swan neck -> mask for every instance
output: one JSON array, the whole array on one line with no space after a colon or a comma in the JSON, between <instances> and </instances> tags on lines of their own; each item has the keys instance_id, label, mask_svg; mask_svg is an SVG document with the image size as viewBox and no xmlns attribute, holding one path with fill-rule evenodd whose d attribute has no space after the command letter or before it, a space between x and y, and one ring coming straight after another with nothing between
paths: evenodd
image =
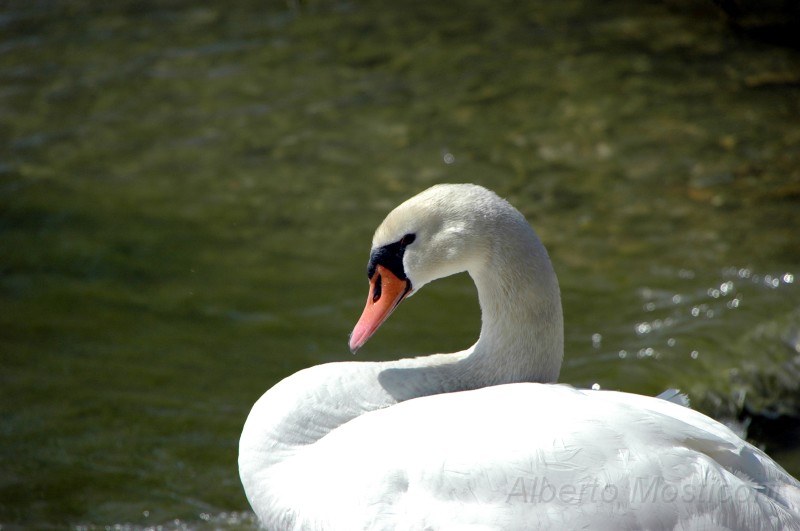
<instances>
[{"instance_id":1,"label":"swan neck","mask_svg":"<svg viewBox=\"0 0 800 531\"><path fill-rule=\"evenodd\" d=\"M470 272L476 284L482 314L481 332L472 356L487 366L480 369L499 381L486 384L524 381L543 382L557 382L563 357L563 317L557 278L545 250L531 230L533 242L494 253L483 268Z\"/></svg>"}]
</instances>

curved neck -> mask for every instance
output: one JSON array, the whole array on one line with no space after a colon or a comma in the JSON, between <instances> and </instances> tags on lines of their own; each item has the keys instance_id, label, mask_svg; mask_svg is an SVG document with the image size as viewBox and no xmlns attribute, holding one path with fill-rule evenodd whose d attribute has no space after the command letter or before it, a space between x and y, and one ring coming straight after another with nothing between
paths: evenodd
<instances>
[{"instance_id":1,"label":"curved neck","mask_svg":"<svg viewBox=\"0 0 800 531\"><path fill-rule=\"evenodd\" d=\"M468 270L476 284L482 313L481 333L477 343L467 350L452 354L440 354L388 362L340 362L311 367L284 379L264 394L254 406L245 424L240 441L239 464L241 479L252 507L275 508L274 514L282 514L302 500L302 493L295 493L298 499L286 491L285 474L292 476L295 464L301 464L305 449L346 423L366 413L417 397L472 389L513 382L553 382L557 380L563 355L563 324L558 284L545 250L531 229L510 244L495 250L483 264Z\"/></svg>"},{"instance_id":2,"label":"curved neck","mask_svg":"<svg viewBox=\"0 0 800 531\"><path fill-rule=\"evenodd\" d=\"M485 361L481 372L489 371L495 381L487 384L527 381L544 383L557 381L563 357L563 315L557 278L545 250L530 230L533 242L504 249L504 253L495 253L483 268L470 273L477 286L482 318L481 334L472 357Z\"/></svg>"},{"instance_id":3,"label":"curved neck","mask_svg":"<svg viewBox=\"0 0 800 531\"><path fill-rule=\"evenodd\" d=\"M528 382L557 382L563 357L563 315L557 279L545 249L530 229L528 234L520 234L521 241L505 244L503 249L496 249L485 264L469 271L476 285L481 309L482 322L480 336L469 357L464 360L471 377L476 379L472 387L527 381Z\"/></svg>"},{"instance_id":4,"label":"curved neck","mask_svg":"<svg viewBox=\"0 0 800 531\"><path fill-rule=\"evenodd\" d=\"M261 428L272 441L272 450L291 450L314 442L339 426L366 412L418 397L517 382L557 382L563 355L563 320L558 283L546 251L527 223L525 229L495 245L487 260L468 271L476 284L482 315L481 333L477 342L467 350L451 354L442 354L385 362L344 362L327 364L306 369L287 378L267 392L256 405L248 420L258 418ZM264 440L259 436L254 438L261 446Z\"/></svg>"}]
</instances>

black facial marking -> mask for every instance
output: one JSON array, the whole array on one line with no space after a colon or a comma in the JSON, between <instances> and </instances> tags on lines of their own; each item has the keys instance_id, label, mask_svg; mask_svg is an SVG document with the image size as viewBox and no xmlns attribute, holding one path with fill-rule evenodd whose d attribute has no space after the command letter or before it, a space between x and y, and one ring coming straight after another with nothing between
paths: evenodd
<instances>
[{"instance_id":1,"label":"black facial marking","mask_svg":"<svg viewBox=\"0 0 800 531\"><path fill-rule=\"evenodd\" d=\"M407 278L403 265L403 257L406 246L412 244L416 237L414 233L409 233L395 243L389 244L374 250L371 255L368 265L368 278L372 279L378 265L382 265L390 271L401 280L406 280Z\"/></svg>"}]
</instances>

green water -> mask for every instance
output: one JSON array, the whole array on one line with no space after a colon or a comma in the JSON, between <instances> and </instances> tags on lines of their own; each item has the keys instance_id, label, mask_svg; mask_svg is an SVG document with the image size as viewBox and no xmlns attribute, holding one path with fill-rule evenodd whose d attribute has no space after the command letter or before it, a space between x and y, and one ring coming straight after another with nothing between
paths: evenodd
<instances>
[{"instance_id":1,"label":"green water","mask_svg":"<svg viewBox=\"0 0 800 531\"><path fill-rule=\"evenodd\" d=\"M474 182L493 188L527 214L549 249L560 277L566 316L567 354L562 381L652 394L672 385L690 393L696 407L724 419L753 414L750 434L795 475L800 475L799 383L800 377L800 53L734 33L709 5L690 2L425 2L118 2L6 0L0 8L0 528L102 528L231 529L255 527L235 467L238 436L251 404L277 380L308 365L352 358L345 342L366 298L365 268L372 231L395 204L436 182ZM479 316L473 288L465 276L435 283L405 304L357 356L369 360L465 348L476 338Z\"/></svg>"}]
</instances>

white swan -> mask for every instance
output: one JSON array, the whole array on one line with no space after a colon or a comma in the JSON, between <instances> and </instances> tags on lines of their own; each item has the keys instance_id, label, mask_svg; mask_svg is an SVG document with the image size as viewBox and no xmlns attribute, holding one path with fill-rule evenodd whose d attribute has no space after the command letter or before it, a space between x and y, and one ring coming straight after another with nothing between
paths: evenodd
<instances>
[{"instance_id":1,"label":"white swan","mask_svg":"<svg viewBox=\"0 0 800 531\"><path fill-rule=\"evenodd\" d=\"M800 529L800 484L765 454L707 416L665 400L620 392L582 390L555 384L560 368L563 346L562 312L557 280L544 247L521 214L494 193L475 185L438 185L410 199L391 212L375 233L369 265L370 290L366 307L350 338L351 350L359 349L404 298L432 280L467 270L476 283L482 312L481 334L476 344L465 351L389 362L342 362L310 367L282 380L259 399L248 417L240 440L239 469L247 498L266 529L506 530L559 529Z\"/></svg>"}]
</instances>

